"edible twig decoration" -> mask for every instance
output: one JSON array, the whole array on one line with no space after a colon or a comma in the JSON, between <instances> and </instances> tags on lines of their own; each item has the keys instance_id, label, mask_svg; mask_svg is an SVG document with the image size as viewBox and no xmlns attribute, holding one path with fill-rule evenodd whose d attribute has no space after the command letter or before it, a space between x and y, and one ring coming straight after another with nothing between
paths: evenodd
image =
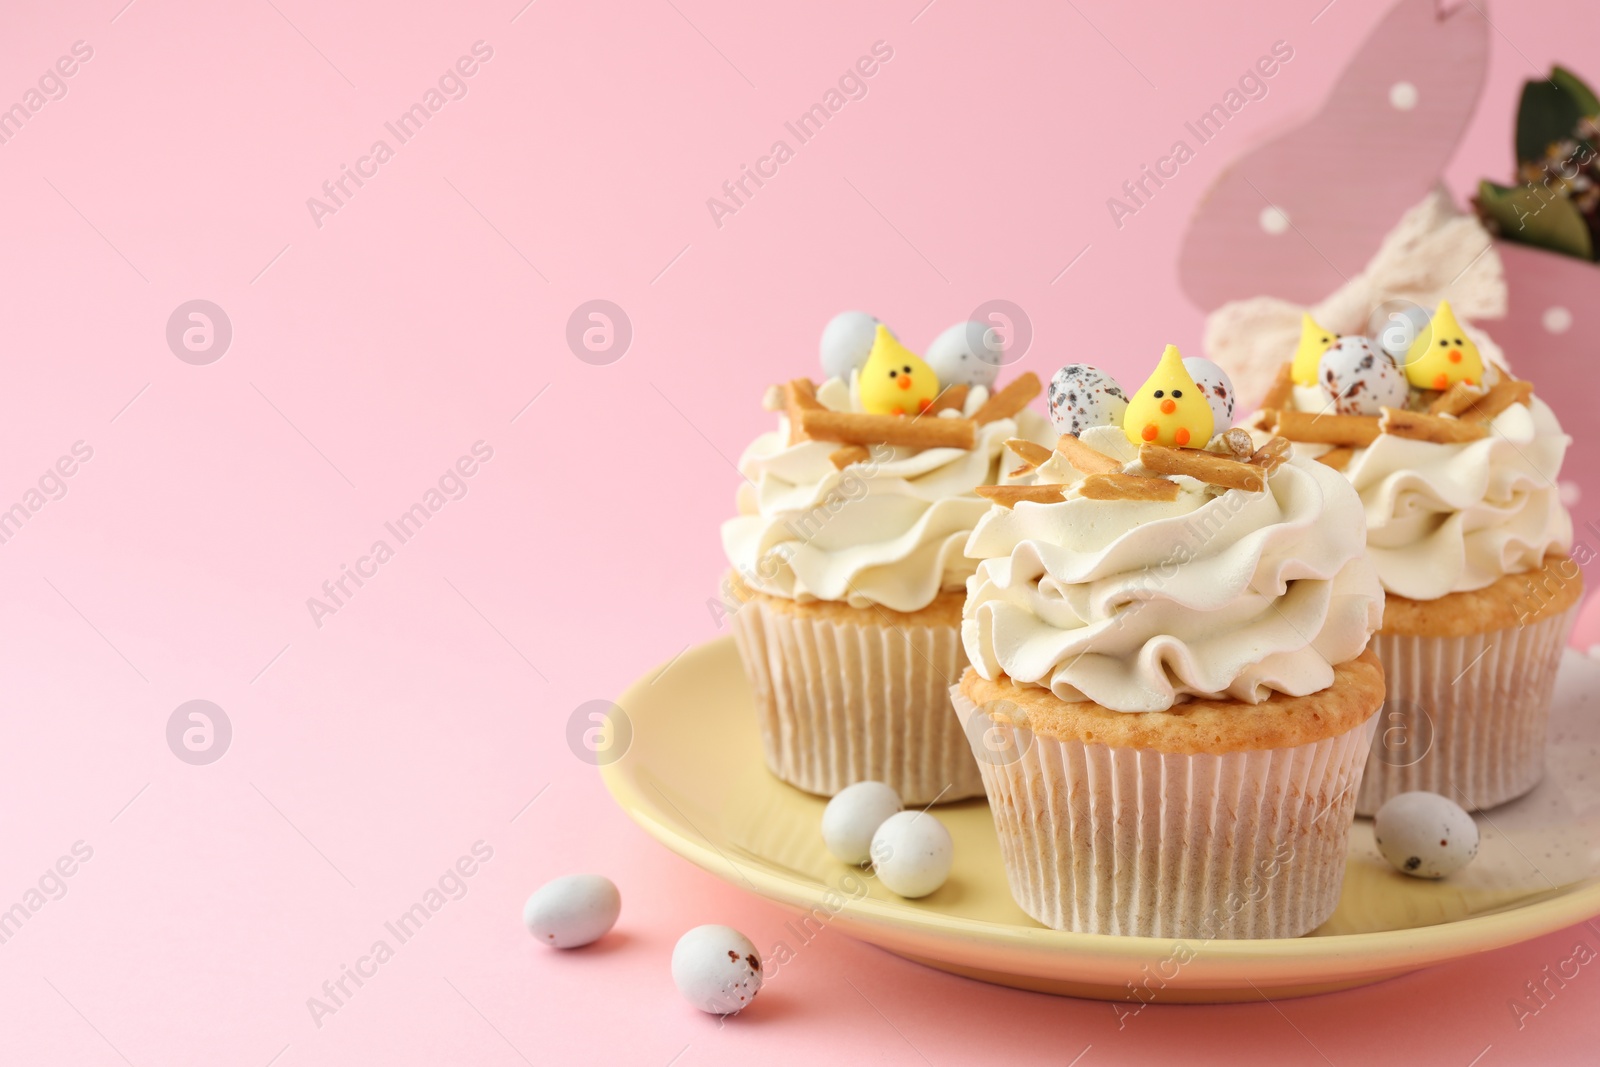
<instances>
[{"instance_id":1,"label":"edible twig decoration","mask_svg":"<svg viewBox=\"0 0 1600 1067\"><path fill-rule=\"evenodd\" d=\"M1053 454L1052 450L1025 439L1013 438L1007 440L1006 444L1022 461L1022 465L1012 470L1009 475L1017 476L1031 472L1050 459Z\"/></svg>"},{"instance_id":2,"label":"edible twig decoration","mask_svg":"<svg viewBox=\"0 0 1600 1067\"><path fill-rule=\"evenodd\" d=\"M1084 498L1095 500L1172 501L1178 499L1179 487L1176 482L1160 477L1146 477L1117 473L1093 474L1076 484L1080 494Z\"/></svg>"},{"instance_id":3,"label":"edible twig decoration","mask_svg":"<svg viewBox=\"0 0 1600 1067\"><path fill-rule=\"evenodd\" d=\"M1262 468L1264 475L1269 475L1278 469L1289 457L1293 449L1287 438L1275 437L1268 440L1263 446L1252 453L1246 462Z\"/></svg>"},{"instance_id":4,"label":"edible twig decoration","mask_svg":"<svg viewBox=\"0 0 1600 1067\"><path fill-rule=\"evenodd\" d=\"M1292 362L1284 362L1279 369L1272 385L1260 405L1262 411L1288 409L1293 398Z\"/></svg>"},{"instance_id":5,"label":"edible twig decoration","mask_svg":"<svg viewBox=\"0 0 1600 1067\"><path fill-rule=\"evenodd\" d=\"M1464 380L1456 383L1429 403L1428 412L1435 415L1458 415L1477 400L1483 397L1485 392L1482 388L1468 384Z\"/></svg>"},{"instance_id":6,"label":"edible twig decoration","mask_svg":"<svg viewBox=\"0 0 1600 1067\"><path fill-rule=\"evenodd\" d=\"M853 464L865 462L871 458L871 451L863 445L849 445L832 452L829 457L830 463L838 470L842 470Z\"/></svg>"},{"instance_id":7,"label":"edible twig decoration","mask_svg":"<svg viewBox=\"0 0 1600 1067\"><path fill-rule=\"evenodd\" d=\"M1199 449L1173 448L1156 445L1143 445L1140 450L1140 461L1147 470L1157 474L1188 476L1210 485L1256 492L1263 490L1266 482L1266 471L1261 466L1228 458Z\"/></svg>"},{"instance_id":8,"label":"edible twig decoration","mask_svg":"<svg viewBox=\"0 0 1600 1067\"><path fill-rule=\"evenodd\" d=\"M972 417L975 422L981 424L1012 417L1021 412L1043 389L1038 378L1033 372L1025 372L1002 389L992 394Z\"/></svg>"},{"instance_id":9,"label":"edible twig decoration","mask_svg":"<svg viewBox=\"0 0 1600 1067\"><path fill-rule=\"evenodd\" d=\"M1057 442L1056 451L1062 454L1070 465L1085 475L1120 473L1124 465L1118 460L1084 444L1077 437L1070 435L1062 435Z\"/></svg>"},{"instance_id":10,"label":"edible twig decoration","mask_svg":"<svg viewBox=\"0 0 1600 1067\"><path fill-rule=\"evenodd\" d=\"M1528 404L1533 394L1533 387L1531 383L1514 379L1507 379L1499 382L1459 413L1461 420L1474 422L1491 420L1514 403Z\"/></svg>"},{"instance_id":11,"label":"edible twig decoration","mask_svg":"<svg viewBox=\"0 0 1600 1067\"><path fill-rule=\"evenodd\" d=\"M1333 448L1317 457L1317 461L1335 470L1340 471L1344 470L1354 455L1354 449L1342 446Z\"/></svg>"},{"instance_id":12,"label":"edible twig decoration","mask_svg":"<svg viewBox=\"0 0 1600 1067\"><path fill-rule=\"evenodd\" d=\"M1277 412L1275 433L1291 441L1358 447L1370 446L1380 434L1379 417L1373 416L1326 414L1316 414L1280 408Z\"/></svg>"},{"instance_id":13,"label":"edible twig decoration","mask_svg":"<svg viewBox=\"0 0 1600 1067\"><path fill-rule=\"evenodd\" d=\"M1384 407L1381 419L1382 432L1404 438L1442 444L1461 443L1486 437L1489 431L1485 422L1467 420Z\"/></svg>"},{"instance_id":14,"label":"edible twig decoration","mask_svg":"<svg viewBox=\"0 0 1600 1067\"><path fill-rule=\"evenodd\" d=\"M1037 484L1035 485L993 485L977 486L974 491L979 495L1008 509L1021 502L1048 503L1058 503L1064 498L1063 493L1069 486L1062 484Z\"/></svg>"},{"instance_id":15,"label":"edible twig decoration","mask_svg":"<svg viewBox=\"0 0 1600 1067\"><path fill-rule=\"evenodd\" d=\"M946 387L932 403L923 415L935 415L939 412L947 409L960 411L964 408L971 388L966 384L953 384Z\"/></svg>"}]
</instances>

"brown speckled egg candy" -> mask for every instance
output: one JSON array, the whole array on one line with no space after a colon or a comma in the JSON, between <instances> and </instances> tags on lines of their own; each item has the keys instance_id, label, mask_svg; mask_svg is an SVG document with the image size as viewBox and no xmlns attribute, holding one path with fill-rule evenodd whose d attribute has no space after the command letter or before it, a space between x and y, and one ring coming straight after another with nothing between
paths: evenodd
<instances>
[{"instance_id":1,"label":"brown speckled egg candy","mask_svg":"<svg viewBox=\"0 0 1600 1067\"><path fill-rule=\"evenodd\" d=\"M1089 364L1068 364L1053 374L1047 392L1049 414L1057 432L1077 436L1090 427L1120 424L1129 402L1123 388L1109 374Z\"/></svg>"}]
</instances>

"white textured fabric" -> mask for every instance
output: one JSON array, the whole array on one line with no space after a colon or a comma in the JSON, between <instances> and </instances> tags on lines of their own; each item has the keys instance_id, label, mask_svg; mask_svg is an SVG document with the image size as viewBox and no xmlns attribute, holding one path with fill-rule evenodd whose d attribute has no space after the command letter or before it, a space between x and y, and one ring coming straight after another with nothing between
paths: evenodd
<instances>
[{"instance_id":1,"label":"white textured fabric","mask_svg":"<svg viewBox=\"0 0 1600 1067\"><path fill-rule=\"evenodd\" d=\"M1207 319L1204 340L1205 353L1229 374L1244 405L1256 404L1269 390L1281 364L1293 356L1301 332L1301 313L1308 311L1321 326L1341 334L1364 334L1372 311L1389 300L1406 300L1430 311L1446 298L1461 318L1491 319L1505 316L1507 293L1502 264L1491 238L1474 215L1457 212L1446 193L1436 190L1403 217L1362 272L1321 302L1307 309L1267 295L1233 302L1214 310ZM1474 335L1486 360L1504 366L1504 356L1488 336Z\"/></svg>"}]
</instances>

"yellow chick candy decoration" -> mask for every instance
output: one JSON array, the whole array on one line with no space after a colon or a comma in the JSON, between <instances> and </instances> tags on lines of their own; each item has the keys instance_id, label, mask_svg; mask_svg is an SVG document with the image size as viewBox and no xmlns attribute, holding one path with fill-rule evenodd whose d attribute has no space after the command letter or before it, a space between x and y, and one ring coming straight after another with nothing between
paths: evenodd
<instances>
[{"instance_id":1,"label":"yellow chick candy decoration","mask_svg":"<svg viewBox=\"0 0 1600 1067\"><path fill-rule=\"evenodd\" d=\"M1214 417L1209 403L1184 366L1178 347L1168 344L1155 370L1129 401L1123 424L1124 432L1134 445L1157 444L1170 447L1196 446L1201 448L1210 441L1214 426Z\"/></svg>"},{"instance_id":2,"label":"yellow chick candy decoration","mask_svg":"<svg viewBox=\"0 0 1600 1067\"><path fill-rule=\"evenodd\" d=\"M1478 347L1463 331L1447 301L1441 301L1428 329L1417 336L1407 354L1405 370L1407 378L1412 385L1421 389L1446 390L1459 381L1476 386L1483 380L1484 367Z\"/></svg>"},{"instance_id":3,"label":"yellow chick candy decoration","mask_svg":"<svg viewBox=\"0 0 1600 1067\"><path fill-rule=\"evenodd\" d=\"M1319 363L1326 350L1339 339L1339 335L1317 324L1309 314L1303 313L1301 337L1293 359L1291 374L1294 385L1311 386L1318 384Z\"/></svg>"},{"instance_id":4,"label":"yellow chick candy decoration","mask_svg":"<svg viewBox=\"0 0 1600 1067\"><path fill-rule=\"evenodd\" d=\"M896 340L884 325L878 324L872 348L858 375L858 393L863 411L876 414L916 415L926 410L940 394L938 378L925 362Z\"/></svg>"}]
</instances>

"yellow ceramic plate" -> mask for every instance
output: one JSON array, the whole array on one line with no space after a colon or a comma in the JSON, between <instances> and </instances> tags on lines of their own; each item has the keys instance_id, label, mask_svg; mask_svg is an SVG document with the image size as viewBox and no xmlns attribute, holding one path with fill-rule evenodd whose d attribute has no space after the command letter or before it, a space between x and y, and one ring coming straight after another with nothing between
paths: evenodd
<instances>
[{"instance_id":1,"label":"yellow ceramic plate","mask_svg":"<svg viewBox=\"0 0 1600 1067\"><path fill-rule=\"evenodd\" d=\"M833 860L822 844L819 827L824 801L789 787L768 773L763 764L752 699L731 638L693 648L631 688L618 702L628 723L617 722L604 780L624 810L667 847L731 883L807 913L795 925L802 930L829 926L929 966L1009 986L1103 999L1175 1002L1224 1002L1311 994L1361 985L1555 931L1600 912L1600 663L1569 651L1558 686L1546 781L1528 796L1477 817L1483 845L1470 867L1439 883L1412 879L1392 871L1373 846L1370 820L1358 820L1353 830L1341 904L1328 924L1300 939L1204 942L1055 932L1025 916L1009 896L990 813L981 799L936 808L955 839L955 866L945 887L921 901L899 899L862 872Z\"/></svg>"}]
</instances>

